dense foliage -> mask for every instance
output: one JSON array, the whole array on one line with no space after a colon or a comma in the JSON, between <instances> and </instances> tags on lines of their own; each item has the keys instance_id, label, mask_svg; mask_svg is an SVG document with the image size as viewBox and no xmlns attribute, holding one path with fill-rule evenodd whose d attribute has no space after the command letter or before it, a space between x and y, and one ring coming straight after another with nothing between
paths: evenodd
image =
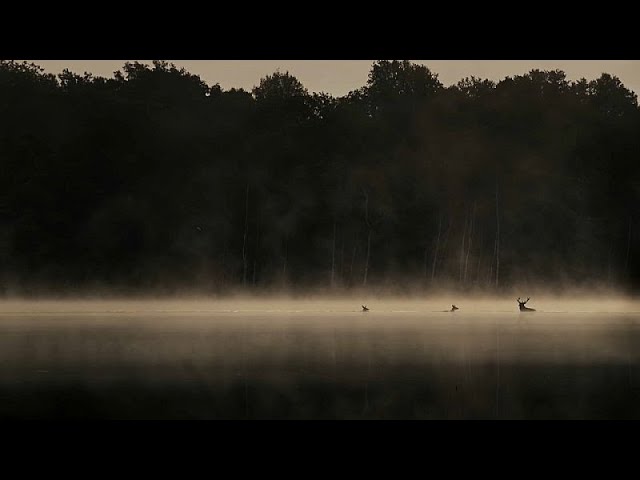
<instances>
[{"instance_id":1,"label":"dense foliage","mask_svg":"<svg viewBox=\"0 0 640 480\"><path fill-rule=\"evenodd\" d=\"M292 74L277 72L262 79L252 91L209 86L197 76L165 62L128 63L110 79L64 72L54 77L32 63L0 62L0 285L6 294L38 292L44 289L113 288L164 291L179 288L216 292L243 286L248 289L289 286L341 288L390 284L425 287L447 285L493 289L539 282L562 285L596 281L609 286L639 287L638 204L640 197L640 112L635 94L624 87L618 78L604 73L595 80L568 81L562 71L534 71L495 82L472 77L446 88L428 68L405 61L375 61L365 86L341 98L307 91Z\"/></svg>"}]
</instances>

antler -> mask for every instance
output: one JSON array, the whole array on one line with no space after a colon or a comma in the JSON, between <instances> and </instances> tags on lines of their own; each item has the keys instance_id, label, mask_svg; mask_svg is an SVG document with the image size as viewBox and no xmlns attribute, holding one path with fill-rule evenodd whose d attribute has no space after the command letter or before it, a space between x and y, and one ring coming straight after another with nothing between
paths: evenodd
<instances>
[{"instance_id":1,"label":"antler","mask_svg":"<svg viewBox=\"0 0 640 480\"><path fill-rule=\"evenodd\" d=\"M517 300L518 303L522 303L520 301L520 297L518 297Z\"/></svg>"},{"instance_id":2,"label":"antler","mask_svg":"<svg viewBox=\"0 0 640 480\"><path fill-rule=\"evenodd\" d=\"M530 300L530 296L529 298L528 296L527 301L524 302L525 304Z\"/></svg>"}]
</instances>

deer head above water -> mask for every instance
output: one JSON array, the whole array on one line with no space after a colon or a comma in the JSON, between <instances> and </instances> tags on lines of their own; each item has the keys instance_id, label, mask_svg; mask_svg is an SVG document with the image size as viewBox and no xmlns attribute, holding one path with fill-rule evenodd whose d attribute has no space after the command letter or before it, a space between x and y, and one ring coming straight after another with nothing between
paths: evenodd
<instances>
[{"instance_id":1,"label":"deer head above water","mask_svg":"<svg viewBox=\"0 0 640 480\"><path fill-rule=\"evenodd\" d=\"M530 300L529 296L526 301L522 301L519 296L518 298L517 301L519 303L519 307L520 311L535 311L535 309L526 307L525 304Z\"/></svg>"}]
</instances>

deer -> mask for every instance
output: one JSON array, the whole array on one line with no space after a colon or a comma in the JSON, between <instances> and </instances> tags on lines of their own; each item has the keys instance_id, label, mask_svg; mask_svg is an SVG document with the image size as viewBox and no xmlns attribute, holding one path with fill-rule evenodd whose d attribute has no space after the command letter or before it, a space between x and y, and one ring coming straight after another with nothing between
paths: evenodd
<instances>
[{"instance_id":1,"label":"deer","mask_svg":"<svg viewBox=\"0 0 640 480\"><path fill-rule=\"evenodd\" d=\"M452 307L450 311L451 312L453 312L459 309L457 306L453 305L452 306Z\"/></svg>"},{"instance_id":2,"label":"deer","mask_svg":"<svg viewBox=\"0 0 640 480\"><path fill-rule=\"evenodd\" d=\"M526 301L521 301L520 297L518 297L517 301L519 304L519 308L521 312L527 312L536 311L535 309L526 307L525 304L531 299L529 298L528 297Z\"/></svg>"},{"instance_id":3,"label":"deer","mask_svg":"<svg viewBox=\"0 0 640 480\"><path fill-rule=\"evenodd\" d=\"M365 312L369 311L369 308L363 305L362 306L362 311Z\"/></svg>"}]
</instances>

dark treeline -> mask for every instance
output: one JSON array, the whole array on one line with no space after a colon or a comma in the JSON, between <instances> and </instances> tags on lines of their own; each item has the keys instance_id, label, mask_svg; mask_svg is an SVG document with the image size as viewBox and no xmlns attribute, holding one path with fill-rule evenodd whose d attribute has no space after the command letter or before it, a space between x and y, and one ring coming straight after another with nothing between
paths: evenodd
<instances>
[{"instance_id":1,"label":"dark treeline","mask_svg":"<svg viewBox=\"0 0 640 480\"><path fill-rule=\"evenodd\" d=\"M604 73L595 80L568 81L562 71L533 71L496 82L470 77L446 88L428 68L405 61L375 61L365 86L339 98L307 91L293 75L277 72L262 79L252 91L209 86L197 76L165 62L128 63L110 79L66 71L55 77L32 63L0 62L0 285L6 294L85 288L162 291L181 288L223 293L230 288L333 287L337 289L394 284L492 289L543 282L548 286L596 282L613 287L638 287L640 278L638 202L640 195L640 114L636 95L624 87L618 78Z\"/></svg>"}]
</instances>

